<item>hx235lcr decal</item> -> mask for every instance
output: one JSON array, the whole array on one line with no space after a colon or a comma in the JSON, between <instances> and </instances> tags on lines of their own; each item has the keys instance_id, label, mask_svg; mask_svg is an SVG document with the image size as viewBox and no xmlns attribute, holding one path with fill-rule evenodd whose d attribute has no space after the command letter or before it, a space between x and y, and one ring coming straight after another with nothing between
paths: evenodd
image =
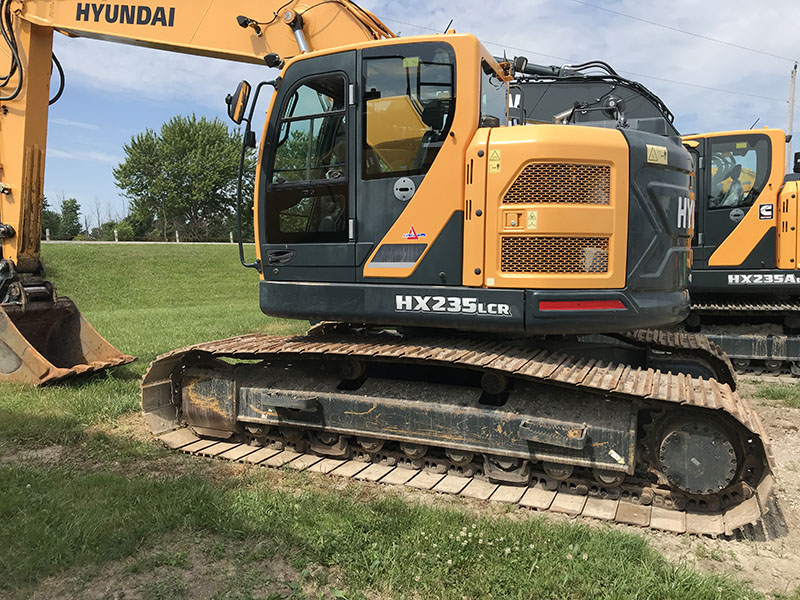
<instances>
[{"instance_id":1,"label":"hx235lcr decal","mask_svg":"<svg viewBox=\"0 0 800 600\"><path fill-rule=\"evenodd\" d=\"M111 24L117 23L122 24L173 27L175 18L175 8L141 6L137 5L97 3L87 3L77 2L76 21L96 22L102 21Z\"/></svg>"},{"instance_id":2,"label":"hx235lcr decal","mask_svg":"<svg viewBox=\"0 0 800 600\"><path fill-rule=\"evenodd\" d=\"M406 295L395 295L396 306L395 311L400 312L425 312L486 315L508 317L512 317L511 308L508 304L479 302L477 298L453 296L428 296Z\"/></svg>"}]
</instances>

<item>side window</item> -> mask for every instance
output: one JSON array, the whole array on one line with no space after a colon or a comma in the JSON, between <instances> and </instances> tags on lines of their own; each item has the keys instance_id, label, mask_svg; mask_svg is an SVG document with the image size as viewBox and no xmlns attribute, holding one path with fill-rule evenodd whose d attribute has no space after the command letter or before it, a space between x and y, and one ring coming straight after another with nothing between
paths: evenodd
<instances>
[{"instance_id":1,"label":"side window","mask_svg":"<svg viewBox=\"0 0 800 600\"><path fill-rule=\"evenodd\" d=\"M347 242L347 222L348 216L346 92L347 82L343 73L332 73L304 80L289 94L282 111L277 133L266 223L268 243Z\"/></svg>"},{"instance_id":2,"label":"side window","mask_svg":"<svg viewBox=\"0 0 800 600\"><path fill-rule=\"evenodd\" d=\"M337 179L346 177L346 164L345 77L339 74L332 74L308 80L296 89L289 98L281 118L271 183L279 185L287 183Z\"/></svg>"},{"instance_id":3,"label":"side window","mask_svg":"<svg viewBox=\"0 0 800 600\"><path fill-rule=\"evenodd\" d=\"M420 174L427 172L451 127L455 106L455 57L452 49L448 44L430 43L386 48L391 55L364 58L364 103L363 178L370 179Z\"/></svg>"},{"instance_id":4,"label":"side window","mask_svg":"<svg viewBox=\"0 0 800 600\"><path fill-rule=\"evenodd\" d=\"M506 83L498 78L491 66L484 60L482 60L481 79L481 103L480 126L504 126L508 124L507 112L509 103L508 98L508 87Z\"/></svg>"},{"instance_id":5,"label":"side window","mask_svg":"<svg viewBox=\"0 0 800 600\"><path fill-rule=\"evenodd\" d=\"M751 206L764 187L769 175L769 142L765 136L750 135L739 139L729 138L718 140L711 140L710 149L710 173L708 195L708 208L742 208Z\"/></svg>"}]
</instances>

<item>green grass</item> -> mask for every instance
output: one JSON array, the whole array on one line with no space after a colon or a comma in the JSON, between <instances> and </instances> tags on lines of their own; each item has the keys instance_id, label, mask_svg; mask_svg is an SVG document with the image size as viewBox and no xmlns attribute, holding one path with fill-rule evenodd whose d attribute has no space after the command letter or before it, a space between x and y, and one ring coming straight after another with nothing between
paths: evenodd
<instances>
[{"instance_id":1,"label":"green grass","mask_svg":"<svg viewBox=\"0 0 800 600\"><path fill-rule=\"evenodd\" d=\"M539 517L516 522L503 517L483 518L411 503L388 494L378 499L365 499L355 483L334 494L322 494L307 485L311 475L297 474L296 491L277 490L259 470L243 478L213 483L198 474L156 478L58 468L0 467L0 540L0 568L4 574L0 588L19 586L72 567L126 558L160 536L191 532L261 547L273 555L286 556L298 571L317 564L339 569L349 590L373 590L388 597L407 598L416 593L425 598L632 598L645 589L649 598L754 598L743 586L721 578L670 566L639 537L611 531L592 531L585 526L551 523ZM169 565L177 578L189 566L186 554L163 552L141 562L140 570Z\"/></svg>"},{"instance_id":2,"label":"green grass","mask_svg":"<svg viewBox=\"0 0 800 600\"><path fill-rule=\"evenodd\" d=\"M308 323L270 318L260 312L258 300L258 278L256 272L239 266L237 246L204 244L190 245L138 245L46 244L42 248L47 275L56 285L59 294L72 298L84 315L103 336L123 352L139 357L136 363L93 377L76 379L59 385L34 389L9 385L0 386L4 396L0 404L0 451L15 447L38 447L76 442L84 436L85 427L137 411L139 406L139 382L150 362L164 352L193 343L255 332L282 334L303 333Z\"/></svg>"},{"instance_id":3,"label":"green grass","mask_svg":"<svg viewBox=\"0 0 800 600\"><path fill-rule=\"evenodd\" d=\"M132 368L135 373L143 373L148 363L159 354L171 349L193 343L252 332L299 333L305 330L307 324L269 318L259 311L258 273L239 265L237 245L216 244L182 244L92 245L44 244L43 255L48 275L56 284L59 294L71 297L90 322L112 343L124 352L138 356L140 361Z\"/></svg>"},{"instance_id":4,"label":"green grass","mask_svg":"<svg viewBox=\"0 0 800 600\"><path fill-rule=\"evenodd\" d=\"M45 244L43 251L49 274L62 294L72 297L90 322L121 351L139 356L139 362L104 374L37 389L0 385L0 597L27 598L49 575L73 578L73 597L83 597L82 586L105 581L108 569L123 563L119 581L149 575L135 592L143 598L193 598L193 571L200 560L175 540L195 540L190 547L207 547L203 556L216 586L207 598L317 598L302 587L311 580L329 598L497 598L636 598L726 599L759 597L755 592L729 579L669 565L638 536L572 524L555 524L526 512L527 518L473 515L409 502L390 492L302 473L255 469L234 477L223 463L181 457L149 442L141 442L116 431L123 417L139 410L139 381L149 362L159 354L190 343L251 332L300 333L306 324L267 318L258 309L257 276L239 266L235 245L89 245ZM4 462L2 458L53 445L63 447L57 461ZM273 580L265 566L278 559L288 561L294 571Z\"/></svg>"},{"instance_id":5,"label":"green grass","mask_svg":"<svg viewBox=\"0 0 800 600\"><path fill-rule=\"evenodd\" d=\"M763 384L758 387L756 394L757 397L772 401L777 404L791 408L800 408L800 385L786 384Z\"/></svg>"}]
</instances>

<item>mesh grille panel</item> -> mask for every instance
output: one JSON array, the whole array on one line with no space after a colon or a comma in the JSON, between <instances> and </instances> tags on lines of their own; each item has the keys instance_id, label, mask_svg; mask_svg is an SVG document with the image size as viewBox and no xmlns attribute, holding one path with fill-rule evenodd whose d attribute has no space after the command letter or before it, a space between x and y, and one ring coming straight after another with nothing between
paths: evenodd
<instances>
[{"instance_id":1,"label":"mesh grille panel","mask_svg":"<svg viewBox=\"0 0 800 600\"><path fill-rule=\"evenodd\" d=\"M605 165L555 163L534 163L526 166L514 182L506 194L503 201L507 204L522 203L556 203L608 205L610 201L610 167Z\"/></svg>"},{"instance_id":2,"label":"mesh grille panel","mask_svg":"<svg viewBox=\"0 0 800 600\"><path fill-rule=\"evenodd\" d=\"M608 259L609 239L602 237L527 236L503 236L502 240L501 253L501 272L532 273L608 273Z\"/></svg>"}]
</instances>

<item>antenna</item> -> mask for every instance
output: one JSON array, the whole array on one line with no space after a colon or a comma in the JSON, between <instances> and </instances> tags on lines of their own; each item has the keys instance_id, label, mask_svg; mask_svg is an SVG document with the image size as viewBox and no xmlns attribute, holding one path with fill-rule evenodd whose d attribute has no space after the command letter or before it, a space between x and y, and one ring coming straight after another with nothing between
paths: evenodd
<instances>
[{"instance_id":1,"label":"antenna","mask_svg":"<svg viewBox=\"0 0 800 600\"><path fill-rule=\"evenodd\" d=\"M445 35L450 28L450 27L453 23L453 19L452 18L446 27L443 33L445 33Z\"/></svg>"},{"instance_id":2,"label":"antenna","mask_svg":"<svg viewBox=\"0 0 800 600\"><path fill-rule=\"evenodd\" d=\"M793 132L793 124L795 105L795 89L798 65L796 61L791 72L790 79L790 86L788 108L788 120L786 133L787 137L786 148L786 173L790 172L791 162L791 139Z\"/></svg>"},{"instance_id":3,"label":"antenna","mask_svg":"<svg viewBox=\"0 0 800 600\"><path fill-rule=\"evenodd\" d=\"M752 130L758 122L760 119L760 117L758 117L753 123L749 129Z\"/></svg>"}]
</instances>

